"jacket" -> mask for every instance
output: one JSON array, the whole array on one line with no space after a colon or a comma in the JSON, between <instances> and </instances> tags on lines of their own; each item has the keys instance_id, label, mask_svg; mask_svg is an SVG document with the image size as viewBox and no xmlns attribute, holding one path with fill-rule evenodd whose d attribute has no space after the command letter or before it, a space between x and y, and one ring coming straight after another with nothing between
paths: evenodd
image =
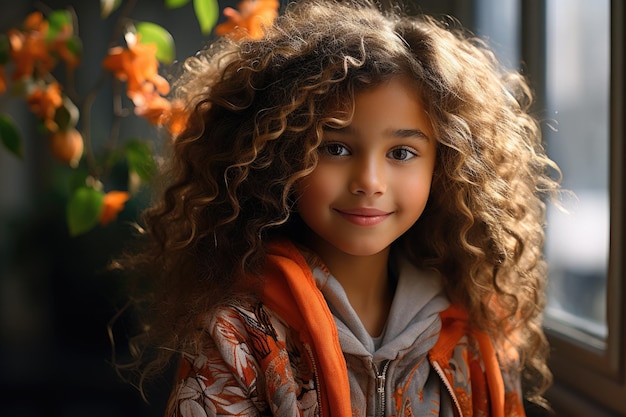
<instances>
[{"instance_id":1,"label":"jacket","mask_svg":"<svg viewBox=\"0 0 626 417\"><path fill-rule=\"evenodd\" d=\"M493 344L487 334L471 329L466 311L456 306L449 306L437 313L437 320L428 323L428 329L436 331L422 361L416 359L413 367L405 366L388 381L385 373L409 353L415 355L418 346L403 350L397 359L374 363L374 379L363 385L380 400L368 398L369 403L361 405L354 395L355 381L364 380L354 365L354 357L342 348L338 327L344 331L342 323L333 313L310 264L293 244L287 241L276 241L270 245L263 273L264 284L259 291L246 292L229 299L203 318L201 324L205 337L202 352L194 355L184 354L181 359L177 383L169 400L168 415L190 417L222 415L241 416L304 416L341 417L369 415L398 416L430 415L514 417L524 416L518 375L508 360L500 361ZM424 371L428 377L416 388L415 381Z\"/></svg>"}]
</instances>

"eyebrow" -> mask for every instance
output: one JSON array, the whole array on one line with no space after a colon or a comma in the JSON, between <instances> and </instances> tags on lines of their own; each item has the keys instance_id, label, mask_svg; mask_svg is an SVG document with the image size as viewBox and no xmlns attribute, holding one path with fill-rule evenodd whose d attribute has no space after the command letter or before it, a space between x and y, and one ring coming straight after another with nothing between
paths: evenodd
<instances>
[{"instance_id":1,"label":"eyebrow","mask_svg":"<svg viewBox=\"0 0 626 417\"><path fill-rule=\"evenodd\" d=\"M428 141L431 139L421 130L419 129L400 129L392 131L392 136L399 138L411 138L424 139Z\"/></svg>"},{"instance_id":2,"label":"eyebrow","mask_svg":"<svg viewBox=\"0 0 626 417\"><path fill-rule=\"evenodd\" d=\"M384 132L387 136L400 139L407 138L430 141L430 137L420 129L388 129ZM341 134L351 134L358 133L350 126L341 127L335 128L336 127L324 126L324 131Z\"/></svg>"}]
</instances>

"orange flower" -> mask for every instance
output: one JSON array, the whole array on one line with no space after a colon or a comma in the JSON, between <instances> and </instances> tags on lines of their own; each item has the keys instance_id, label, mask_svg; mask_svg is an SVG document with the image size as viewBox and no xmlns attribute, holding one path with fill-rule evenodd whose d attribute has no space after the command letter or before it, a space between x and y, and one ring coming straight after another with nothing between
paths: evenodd
<instances>
[{"instance_id":1,"label":"orange flower","mask_svg":"<svg viewBox=\"0 0 626 417\"><path fill-rule=\"evenodd\" d=\"M264 28L271 25L278 15L279 4L278 0L242 0L237 5L238 10L228 7L224 9L223 13L229 20L217 26L214 32L219 35L228 35L236 39L248 38L251 39L260 39L264 33Z\"/></svg>"},{"instance_id":2,"label":"orange flower","mask_svg":"<svg viewBox=\"0 0 626 417\"><path fill-rule=\"evenodd\" d=\"M48 29L48 22L44 18L43 13L35 11L28 15L25 20L23 26L26 31L41 32L39 33L45 34Z\"/></svg>"},{"instance_id":3,"label":"orange flower","mask_svg":"<svg viewBox=\"0 0 626 417\"><path fill-rule=\"evenodd\" d=\"M170 101L165 98L158 95L154 95L150 99L145 101L142 106L135 106L135 114L136 114L145 118L154 125L163 125L171 114L171 109L172 107Z\"/></svg>"},{"instance_id":4,"label":"orange flower","mask_svg":"<svg viewBox=\"0 0 626 417\"><path fill-rule=\"evenodd\" d=\"M53 68L55 63L48 51L44 37L37 33L25 33L15 30L9 30L8 36L11 47L10 55L14 65L13 79L17 80L26 77L31 76L35 71L35 69L39 69L40 73L48 72Z\"/></svg>"},{"instance_id":5,"label":"orange flower","mask_svg":"<svg viewBox=\"0 0 626 417\"><path fill-rule=\"evenodd\" d=\"M68 47L68 43L69 39L57 39L52 43L52 48L58 55L66 64L69 69L75 69L79 65L80 61L80 57Z\"/></svg>"},{"instance_id":6,"label":"orange flower","mask_svg":"<svg viewBox=\"0 0 626 417\"><path fill-rule=\"evenodd\" d=\"M162 77L158 73L158 61L156 58L156 45L152 44L142 44L137 42L127 48L115 47L109 50L109 55L104 59L103 64L104 68L112 72L120 80L127 82L127 95L137 106L143 106L150 96L156 92L164 95L169 93L169 83Z\"/></svg>"},{"instance_id":7,"label":"orange flower","mask_svg":"<svg viewBox=\"0 0 626 417\"><path fill-rule=\"evenodd\" d=\"M39 12L34 12L27 17L24 25L25 31L20 31L16 29L9 30L7 34L11 50L10 53L14 66L13 79L19 79L30 76L38 69L42 73L49 72L54 67L55 62L52 56L50 55L46 41L46 36L48 29L48 24Z\"/></svg>"},{"instance_id":8,"label":"orange flower","mask_svg":"<svg viewBox=\"0 0 626 417\"><path fill-rule=\"evenodd\" d=\"M39 119L43 120L47 128L51 131L55 131L57 128L54 118L56 110L62 105L63 101L61 94L61 87L56 81L48 85L38 85L28 94L27 99L28 107Z\"/></svg>"},{"instance_id":9,"label":"orange flower","mask_svg":"<svg viewBox=\"0 0 626 417\"><path fill-rule=\"evenodd\" d=\"M167 126L170 132L175 135L179 134L185 127L187 119L187 114L181 101L177 100L171 102L165 98L155 94L151 99L146 102L144 106L139 106L135 108L135 113L140 116L145 117L148 121L154 125L163 126Z\"/></svg>"},{"instance_id":10,"label":"orange flower","mask_svg":"<svg viewBox=\"0 0 626 417\"><path fill-rule=\"evenodd\" d=\"M130 198L130 194L128 192L116 191L110 191L104 195L102 213L101 211L99 222L101 225L105 225L115 220L119 212L123 210L125 204L128 200Z\"/></svg>"},{"instance_id":11,"label":"orange flower","mask_svg":"<svg viewBox=\"0 0 626 417\"><path fill-rule=\"evenodd\" d=\"M170 120L168 125L169 129L172 134L177 135L181 133L185 129L188 119L188 115L181 101L175 100L172 104Z\"/></svg>"},{"instance_id":12,"label":"orange flower","mask_svg":"<svg viewBox=\"0 0 626 417\"><path fill-rule=\"evenodd\" d=\"M77 51L70 48L71 43L76 49L81 41L77 38L73 37L73 29L69 24L65 24L58 33L55 39L53 39L49 46L49 49L56 54L59 58L65 62L69 69L73 69L77 67L80 61L79 53Z\"/></svg>"}]
</instances>

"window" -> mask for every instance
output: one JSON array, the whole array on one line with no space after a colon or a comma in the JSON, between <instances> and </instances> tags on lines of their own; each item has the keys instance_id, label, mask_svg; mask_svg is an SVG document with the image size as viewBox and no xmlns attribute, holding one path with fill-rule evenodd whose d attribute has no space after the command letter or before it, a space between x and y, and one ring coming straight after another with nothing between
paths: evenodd
<instances>
[{"instance_id":1,"label":"window","mask_svg":"<svg viewBox=\"0 0 626 417\"><path fill-rule=\"evenodd\" d=\"M488 41L489 45L493 48L499 59L503 64L511 68L516 68L520 61L520 29L519 25L520 7L520 0L479 0L477 6L475 16L475 22L476 32L478 36Z\"/></svg>"},{"instance_id":2,"label":"window","mask_svg":"<svg viewBox=\"0 0 626 417\"><path fill-rule=\"evenodd\" d=\"M560 212L553 206L549 207L546 243L546 255L550 264L549 302L545 314L546 331L552 345L551 364L556 383L547 395L558 416L578 417L626 416L626 284L623 261L626 221L624 211L625 183L624 83L625 70L624 63L626 12L623 0L477 0L474 17L476 33L488 39L505 64L523 62L521 69L529 77L537 97L536 113L544 120L544 134L548 153L560 166L564 174L563 187L572 191L576 197L565 197L562 203L571 214Z\"/></svg>"},{"instance_id":3,"label":"window","mask_svg":"<svg viewBox=\"0 0 626 417\"><path fill-rule=\"evenodd\" d=\"M576 195L561 201L568 214L549 206L546 253L551 268L548 306L546 312L546 322L564 334L581 339L587 344L601 350L606 348L607 329L606 310L609 234L609 122L610 6L608 0L581 0L548 0L546 14L546 105L549 118L554 118L553 129L546 129L545 138L549 154L556 160L563 172L563 187Z\"/></svg>"},{"instance_id":4,"label":"window","mask_svg":"<svg viewBox=\"0 0 626 417\"><path fill-rule=\"evenodd\" d=\"M624 117L624 5L622 1L600 0L546 0L543 19L545 34L545 83L543 95L548 120L555 119L554 129L545 129L548 153L561 167L564 177L563 186L575 193L576 198L567 198L562 202L570 214L565 214L550 208L548 215L546 254L551 267L549 300L545 316L545 325L553 348L551 366L555 375L555 386L549 394L559 416L609 416L626 415L626 387L624 379L626 360L624 305L626 298L623 281Z\"/></svg>"}]
</instances>

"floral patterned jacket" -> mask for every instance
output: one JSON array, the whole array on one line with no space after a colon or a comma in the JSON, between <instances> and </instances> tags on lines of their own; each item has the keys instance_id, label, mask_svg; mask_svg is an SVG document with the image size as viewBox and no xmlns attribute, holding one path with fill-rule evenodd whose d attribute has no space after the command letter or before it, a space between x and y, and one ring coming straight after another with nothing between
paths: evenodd
<instances>
[{"instance_id":1,"label":"floral patterned jacket","mask_svg":"<svg viewBox=\"0 0 626 417\"><path fill-rule=\"evenodd\" d=\"M286 241L279 241L270 246L264 277L265 284L260 294L245 294L224 304L206 318L202 324L207 338L205 349L198 355L183 355L179 367L178 382L171 395L167 415L172 417L239 416L292 416L357 417L360 411L352 406L346 361L340 345L334 319L322 294L317 288L309 265L294 245ZM522 403L517 374L503 367L488 335L469 329L467 315L462 309L452 306L441 312L441 329L436 343L428 354L430 364L452 400L452 413L456 416L520 417L525 415ZM413 412L401 382L390 396L395 406L387 407L388 416L414 416ZM436 409L431 415L440 415Z\"/></svg>"}]
</instances>

